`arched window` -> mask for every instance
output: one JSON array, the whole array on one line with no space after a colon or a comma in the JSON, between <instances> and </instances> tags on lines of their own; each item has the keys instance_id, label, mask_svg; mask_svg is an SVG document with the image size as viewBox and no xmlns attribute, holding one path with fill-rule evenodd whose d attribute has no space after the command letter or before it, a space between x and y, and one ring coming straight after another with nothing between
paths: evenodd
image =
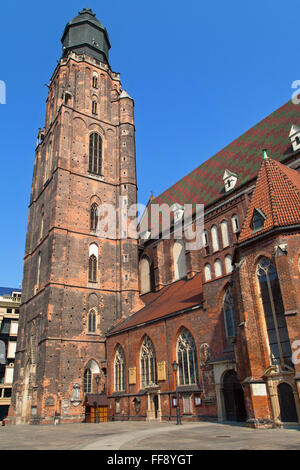
<instances>
[{"instance_id":1,"label":"arched window","mask_svg":"<svg viewBox=\"0 0 300 470\"><path fill-rule=\"evenodd\" d=\"M263 257L258 263L256 272L258 277L265 318L266 327L268 335L270 354L270 359L272 364L279 364L283 367L286 365L293 367L291 359L292 355L289 337L286 323L285 312L281 293L279 281L276 269L269 259Z\"/></svg>"},{"instance_id":2,"label":"arched window","mask_svg":"<svg viewBox=\"0 0 300 470\"><path fill-rule=\"evenodd\" d=\"M239 232L240 228L239 227L239 223L238 216L235 214L233 214L231 219L232 221L232 228L234 233L235 233Z\"/></svg>"},{"instance_id":3,"label":"arched window","mask_svg":"<svg viewBox=\"0 0 300 470\"><path fill-rule=\"evenodd\" d=\"M102 140L98 133L93 133L90 135L89 142L89 172L94 173L100 175L102 174Z\"/></svg>"},{"instance_id":4,"label":"arched window","mask_svg":"<svg viewBox=\"0 0 300 470\"><path fill-rule=\"evenodd\" d=\"M204 268L204 271L205 281L208 281L212 279L212 271L211 266L210 264L206 264Z\"/></svg>"},{"instance_id":5,"label":"arched window","mask_svg":"<svg viewBox=\"0 0 300 470\"><path fill-rule=\"evenodd\" d=\"M98 88L98 77L95 73L92 78L92 87L96 89Z\"/></svg>"},{"instance_id":6,"label":"arched window","mask_svg":"<svg viewBox=\"0 0 300 470\"><path fill-rule=\"evenodd\" d=\"M96 115L97 113L97 102L98 101L94 100L92 102L92 114Z\"/></svg>"},{"instance_id":7,"label":"arched window","mask_svg":"<svg viewBox=\"0 0 300 470\"><path fill-rule=\"evenodd\" d=\"M41 240L43 238L44 226L44 206L42 206L41 218L40 229L40 235L39 239Z\"/></svg>"},{"instance_id":8,"label":"arched window","mask_svg":"<svg viewBox=\"0 0 300 470\"><path fill-rule=\"evenodd\" d=\"M125 391L125 357L123 348L119 345L117 349L115 354L114 365L114 388L115 392Z\"/></svg>"},{"instance_id":9,"label":"arched window","mask_svg":"<svg viewBox=\"0 0 300 470\"><path fill-rule=\"evenodd\" d=\"M233 268L232 267L232 259L231 254L230 256L229 254L225 256L225 269L227 274L231 273Z\"/></svg>"},{"instance_id":10,"label":"arched window","mask_svg":"<svg viewBox=\"0 0 300 470\"><path fill-rule=\"evenodd\" d=\"M41 252L39 252L38 257L37 274L37 286L39 289L40 285L40 277L41 261Z\"/></svg>"},{"instance_id":11,"label":"arched window","mask_svg":"<svg viewBox=\"0 0 300 470\"><path fill-rule=\"evenodd\" d=\"M97 318L96 313L94 309L93 309L89 312L88 317L88 332L91 333L95 333L96 331L96 320Z\"/></svg>"},{"instance_id":12,"label":"arched window","mask_svg":"<svg viewBox=\"0 0 300 470\"><path fill-rule=\"evenodd\" d=\"M217 259L214 264L215 276L215 277L219 277L222 276L222 264L220 260L221 259Z\"/></svg>"},{"instance_id":13,"label":"arched window","mask_svg":"<svg viewBox=\"0 0 300 470\"><path fill-rule=\"evenodd\" d=\"M178 369L178 380L180 385L187 385L196 384L199 382L198 373L198 366L196 348L195 342L190 332L185 328L181 332L178 338L177 345L177 361L179 366Z\"/></svg>"},{"instance_id":14,"label":"arched window","mask_svg":"<svg viewBox=\"0 0 300 470\"><path fill-rule=\"evenodd\" d=\"M141 348L140 357L140 363L141 385L141 389L151 385L156 384L157 379L156 364L156 357L154 347L152 342L148 336L144 340Z\"/></svg>"},{"instance_id":15,"label":"arched window","mask_svg":"<svg viewBox=\"0 0 300 470\"><path fill-rule=\"evenodd\" d=\"M219 246L218 233L217 226L215 225L213 225L211 229L212 241L213 248L213 252L215 252L219 250Z\"/></svg>"},{"instance_id":16,"label":"arched window","mask_svg":"<svg viewBox=\"0 0 300 470\"><path fill-rule=\"evenodd\" d=\"M185 252L185 248L183 240L177 240L174 244L173 249L174 271L175 280L180 279L184 277L186 277L186 265Z\"/></svg>"},{"instance_id":17,"label":"arched window","mask_svg":"<svg viewBox=\"0 0 300 470\"><path fill-rule=\"evenodd\" d=\"M98 222L98 205L95 203L93 203L91 207L90 214L90 229L91 231L95 231L97 230Z\"/></svg>"},{"instance_id":18,"label":"arched window","mask_svg":"<svg viewBox=\"0 0 300 470\"><path fill-rule=\"evenodd\" d=\"M208 233L207 230L204 230L203 233L203 245L205 250L205 254L207 254L207 256L210 252L209 241Z\"/></svg>"},{"instance_id":19,"label":"arched window","mask_svg":"<svg viewBox=\"0 0 300 470\"><path fill-rule=\"evenodd\" d=\"M236 337L237 331L236 318L236 314L233 301L232 291L230 286L228 286L225 293L223 303L223 312L224 316L225 326L226 335L228 339Z\"/></svg>"},{"instance_id":20,"label":"arched window","mask_svg":"<svg viewBox=\"0 0 300 470\"><path fill-rule=\"evenodd\" d=\"M222 238L223 248L229 246L229 237L228 228L228 224L226 220L223 220L221 223L221 228Z\"/></svg>"},{"instance_id":21,"label":"arched window","mask_svg":"<svg viewBox=\"0 0 300 470\"><path fill-rule=\"evenodd\" d=\"M97 282L97 259L95 255L91 255L89 258L89 281L92 282Z\"/></svg>"},{"instance_id":22,"label":"arched window","mask_svg":"<svg viewBox=\"0 0 300 470\"><path fill-rule=\"evenodd\" d=\"M140 294L144 294L151 291L151 278L150 267L150 263L148 259L144 257L144 258L141 259L139 267L140 275Z\"/></svg>"},{"instance_id":23,"label":"arched window","mask_svg":"<svg viewBox=\"0 0 300 470\"><path fill-rule=\"evenodd\" d=\"M92 374L90 369L86 369L84 373L84 393L91 393L92 389Z\"/></svg>"}]
</instances>

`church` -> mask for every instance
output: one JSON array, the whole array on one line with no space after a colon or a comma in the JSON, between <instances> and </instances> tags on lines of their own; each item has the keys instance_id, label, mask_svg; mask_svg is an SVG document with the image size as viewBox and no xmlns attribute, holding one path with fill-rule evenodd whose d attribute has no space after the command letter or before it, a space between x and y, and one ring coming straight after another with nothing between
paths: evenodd
<instances>
[{"instance_id":1,"label":"church","mask_svg":"<svg viewBox=\"0 0 300 470\"><path fill-rule=\"evenodd\" d=\"M137 238L125 234L119 217L115 233L106 235L102 207L115 206L122 200L125 208L133 207L137 200L134 101L122 87L119 74L112 71L109 62L110 43L108 33L93 11L85 8L66 25L62 38L62 55L50 80L44 127L38 132L28 218L20 315L11 404L7 421L11 424L42 424L131 420L193 421L204 420L245 422L248 427L271 427L300 422L300 107L289 101L157 197L151 197L147 207L167 205L171 210L170 237L155 237L150 226ZM191 249L184 232L181 239L176 236L176 227L187 205L204 204L204 224L199 249ZM196 216L193 212L191 224L196 226Z\"/></svg>"}]
</instances>

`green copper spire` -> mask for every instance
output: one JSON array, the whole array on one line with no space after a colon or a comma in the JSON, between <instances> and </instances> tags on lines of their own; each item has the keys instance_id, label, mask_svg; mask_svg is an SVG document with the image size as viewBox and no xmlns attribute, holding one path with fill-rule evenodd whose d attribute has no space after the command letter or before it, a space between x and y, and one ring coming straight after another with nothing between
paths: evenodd
<instances>
[{"instance_id":1,"label":"green copper spire","mask_svg":"<svg viewBox=\"0 0 300 470\"><path fill-rule=\"evenodd\" d=\"M72 51L78 54L85 54L95 58L101 62L108 64L109 62L109 54L110 44L108 34L105 28L100 21L96 18L96 14L90 9L85 8L79 12L78 16L74 18L66 25L61 41L63 45L63 57L66 57L70 51Z\"/></svg>"},{"instance_id":2,"label":"green copper spire","mask_svg":"<svg viewBox=\"0 0 300 470\"><path fill-rule=\"evenodd\" d=\"M269 158L267 154L267 149L263 149L263 159L265 160Z\"/></svg>"}]
</instances>

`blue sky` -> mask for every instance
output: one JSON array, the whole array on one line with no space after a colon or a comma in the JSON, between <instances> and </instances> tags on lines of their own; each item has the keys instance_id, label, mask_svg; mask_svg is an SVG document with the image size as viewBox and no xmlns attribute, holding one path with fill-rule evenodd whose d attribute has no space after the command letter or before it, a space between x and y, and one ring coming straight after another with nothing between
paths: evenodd
<instances>
[{"instance_id":1,"label":"blue sky","mask_svg":"<svg viewBox=\"0 0 300 470\"><path fill-rule=\"evenodd\" d=\"M92 8L108 31L111 44L110 61L113 71L120 72L123 86L135 100L136 138L139 202L146 203L152 191L156 196L289 99L292 93L291 83L300 78L299 26L300 2L295 0L255 0L244 2L237 0L206 2L199 0L153 0L149 2L138 0L119 1L69 0L10 2L2 0L1 5L1 55L0 80L5 81L7 89L7 105L0 105L1 207L0 249L1 253L0 286L17 286L22 282L23 260L29 200L37 129L43 125L48 82L61 54L60 39L66 23L84 7Z\"/></svg>"}]
</instances>

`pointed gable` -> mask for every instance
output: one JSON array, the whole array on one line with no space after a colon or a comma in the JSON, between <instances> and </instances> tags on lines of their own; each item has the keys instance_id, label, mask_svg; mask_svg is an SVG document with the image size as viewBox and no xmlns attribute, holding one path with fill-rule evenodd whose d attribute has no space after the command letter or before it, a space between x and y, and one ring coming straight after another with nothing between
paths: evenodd
<instances>
[{"instance_id":1,"label":"pointed gable","mask_svg":"<svg viewBox=\"0 0 300 470\"><path fill-rule=\"evenodd\" d=\"M300 224L300 174L296 171L270 158L264 158L259 171L256 184L243 226L239 239L239 243L243 242L271 230L276 227ZM264 220L261 228L253 228L253 219L258 213L263 214Z\"/></svg>"}]
</instances>

